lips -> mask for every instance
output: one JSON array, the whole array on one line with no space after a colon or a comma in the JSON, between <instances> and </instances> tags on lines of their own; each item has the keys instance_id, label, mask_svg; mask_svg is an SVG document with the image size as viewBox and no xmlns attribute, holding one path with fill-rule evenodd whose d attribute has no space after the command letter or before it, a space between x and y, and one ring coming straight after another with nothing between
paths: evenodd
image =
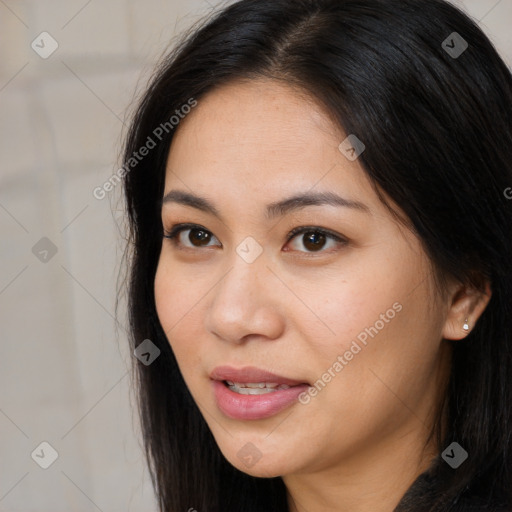
<instances>
[{"instance_id":1,"label":"lips","mask_svg":"<svg viewBox=\"0 0 512 512\"><path fill-rule=\"evenodd\" d=\"M250 366L238 369L228 366L218 366L210 374L211 379L219 381L230 381L236 383L273 383L278 385L286 385L291 387L309 383L304 381L300 381L281 376L267 371L265 370Z\"/></svg>"},{"instance_id":2,"label":"lips","mask_svg":"<svg viewBox=\"0 0 512 512\"><path fill-rule=\"evenodd\" d=\"M241 369L225 366L214 368L211 374L213 393L219 409L222 413L230 418L240 420L259 420L273 416L297 402L299 395L309 388L308 383L282 376L254 367L246 367Z\"/></svg>"}]
</instances>

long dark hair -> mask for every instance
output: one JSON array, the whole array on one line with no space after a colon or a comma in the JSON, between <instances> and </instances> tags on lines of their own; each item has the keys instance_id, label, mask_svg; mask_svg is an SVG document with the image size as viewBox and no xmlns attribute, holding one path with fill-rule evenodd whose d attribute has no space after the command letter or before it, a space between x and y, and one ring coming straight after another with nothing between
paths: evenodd
<instances>
[{"instance_id":1,"label":"long dark hair","mask_svg":"<svg viewBox=\"0 0 512 512\"><path fill-rule=\"evenodd\" d=\"M455 441L465 448L470 457L454 470L439 456L408 490L395 511L469 510L481 504L487 510L512 510L512 201L506 198L512 186L512 75L489 40L471 19L444 0L242 0L223 9L190 32L163 60L138 105L124 146L124 190L130 228L128 252L128 292L132 350L148 338L162 351L159 357L148 367L133 357L145 449L161 512L180 512L193 508L200 512L287 512L286 489L281 478L254 478L234 468L223 456L185 384L156 313L153 285L163 237L160 204L164 189L166 159L176 126L169 120L210 91L234 79L268 77L294 85L318 99L346 134L355 134L367 147L358 159L375 187L388 195L403 210L441 278L447 275L481 290L486 279L492 286L492 299L467 339L453 343L452 372L442 407L446 415L448 430L441 435L441 414L433 429L440 452ZM151 147L142 158L138 153L143 146Z\"/></svg>"}]
</instances>

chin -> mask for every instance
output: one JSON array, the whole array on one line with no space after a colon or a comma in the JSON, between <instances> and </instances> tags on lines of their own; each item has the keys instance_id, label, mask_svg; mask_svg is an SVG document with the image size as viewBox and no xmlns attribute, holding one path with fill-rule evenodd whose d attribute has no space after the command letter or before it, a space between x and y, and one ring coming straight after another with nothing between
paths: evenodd
<instances>
[{"instance_id":1,"label":"chin","mask_svg":"<svg viewBox=\"0 0 512 512\"><path fill-rule=\"evenodd\" d=\"M267 478L279 477L290 473L294 471L296 465L291 460L291 455L297 450L286 450L284 446L281 446L281 450L277 451L275 446L269 447L265 440L259 441L242 440L235 442L232 437L227 442L227 446L218 445L228 462L240 471L254 477Z\"/></svg>"},{"instance_id":2,"label":"chin","mask_svg":"<svg viewBox=\"0 0 512 512\"><path fill-rule=\"evenodd\" d=\"M240 471L251 476L259 478L269 478L280 477L291 472L288 464L278 464L272 461L263 462L263 458L258 461L254 465L248 464L242 461L236 456L226 460Z\"/></svg>"}]
</instances>

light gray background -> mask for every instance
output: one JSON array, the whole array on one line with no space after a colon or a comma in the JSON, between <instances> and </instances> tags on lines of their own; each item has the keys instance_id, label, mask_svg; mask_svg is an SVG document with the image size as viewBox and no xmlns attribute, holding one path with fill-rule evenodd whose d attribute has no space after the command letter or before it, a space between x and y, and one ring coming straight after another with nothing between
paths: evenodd
<instances>
[{"instance_id":1,"label":"light gray background","mask_svg":"<svg viewBox=\"0 0 512 512\"><path fill-rule=\"evenodd\" d=\"M220 4L214 0L145 0L62 0L30 1L0 0L0 258L0 511L100 511L104 512L151 511L157 510L142 451L129 374L130 357L123 326L116 331L113 319L118 271L124 243L115 222L121 220L120 185L103 200L94 199L92 192L117 170L123 121L136 91L142 89L156 61L173 37ZM512 64L512 0L469 0L453 2L465 8L488 34L508 64ZM42 59L30 46L42 31L50 33L60 46L48 59ZM41 469L30 456L43 440L51 444L59 456L48 469ZM48 237L58 250L48 262L38 260L31 249L42 237Z\"/></svg>"}]
</instances>

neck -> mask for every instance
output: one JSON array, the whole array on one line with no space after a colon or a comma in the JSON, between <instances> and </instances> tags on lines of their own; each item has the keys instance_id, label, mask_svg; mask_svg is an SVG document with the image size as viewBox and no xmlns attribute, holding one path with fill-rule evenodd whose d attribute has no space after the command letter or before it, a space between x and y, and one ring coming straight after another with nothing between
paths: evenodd
<instances>
[{"instance_id":1,"label":"neck","mask_svg":"<svg viewBox=\"0 0 512 512\"><path fill-rule=\"evenodd\" d=\"M437 449L430 444L424 451L421 447L425 439L425 428L415 417L411 422L417 422L414 429L409 425L396 435L393 440L387 439L365 451L358 451L357 455L345 460L334 468L325 468L314 473L290 475L282 478L288 490L289 512L366 512L370 509L374 512L392 512L403 496L420 474L427 470L438 453Z\"/></svg>"}]
</instances>

